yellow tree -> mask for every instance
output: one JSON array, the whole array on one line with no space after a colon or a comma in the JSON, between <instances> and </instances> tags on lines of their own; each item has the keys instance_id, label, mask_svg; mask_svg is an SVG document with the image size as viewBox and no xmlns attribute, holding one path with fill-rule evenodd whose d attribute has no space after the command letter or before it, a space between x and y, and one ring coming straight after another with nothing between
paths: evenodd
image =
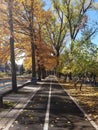
<instances>
[{"instance_id":1,"label":"yellow tree","mask_svg":"<svg viewBox=\"0 0 98 130\"><path fill-rule=\"evenodd\" d=\"M18 14L18 17L14 17L15 25L16 25L15 32L21 34L21 35L25 35L26 39L28 39L28 41L24 41L24 45L25 47L24 47L26 51L27 58L25 60L29 61L29 63L31 63L31 60L29 60L31 55L31 50L27 51L27 49L28 47L30 50L30 39L33 34L33 40L35 49L34 50L37 48L39 48L38 46L41 46L40 49L43 47L43 42L44 44L48 44L48 41L43 37L47 37L44 30L46 25L45 26L46 22L46 17L49 17L51 13L49 12L51 11L45 11L42 7L41 2L40 4L40 0L36 0L34 3L34 9L33 14L34 20L32 21L33 27L33 31L31 36L30 31L31 27L30 25L31 21L30 23L30 3L29 3L26 1L21 3L20 2L21 6L16 6L15 9L15 15ZM32 60L35 64L34 58ZM30 67L32 65L29 65L29 66ZM31 48L32 51L32 46ZM18 9L18 13L17 11ZM28 46L27 48L26 47L27 46ZM33 55L34 57L34 54Z\"/></svg>"},{"instance_id":2,"label":"yellow tree","mask_svg":"<svg viewBox=\"0 0 98 130\"><path fill-rule=\"evenodd\" d=\"M30 3L30 1L22 0L23 1L15 0L14 3L13 15L14 19L14 28L15 34L14 32L15 42L15 55L19 58L23 52L24 54L25 52L25 62L26 60L27 64L25 64L27 68L29 67L30 69L35 70L36 69L32 69L32 62L37 64L39 62L35 61L34 61L34 52L33 54L32 51L32 45L34 45L34 50L39 50L40 54L40 59L42 59L46 57L46 59L50 59L48 58L51 57L51 53L54 53L52 46L49 46L50 42L48 37L50 36L46 35L46 22L49 22L45 20L52 17L51 16L52 14L50 10L46 11L43 9L43 5L42 5L40 0L36 0L34 3ZM32 22L31 16L31 12L34 14L32 14L34 18ZM39 67L42 67L40 66L42 65L38 64ZM34 44L30 42L33 41L34 43ZM35 4L31 6L31 4ZM31 58L33 55L33 58ZM32 38L33 36L33 40ZM29 64L28 62L29 60ZM34 75L34 71L33 72ZM52 49L49 49L50 48ZM44 61L45 63L45 60ZM34 66L35 68L35 65Z\"/></svg>"},{"instance_id":3,"label":"yellow tree","mask_svg":"<svg viewBox=\"0 0 98 130\"><path fill-rule=\"evenodd\" d=\"M9 27L8 22L8 8L6 4L5 4L3 0L1 1L0 2L0 59L3 64L7 63L6 62L10 57L9 58L10 54L9 40L9 36L10 32L8 28Z\"/></svg>"},{"instance_id":4,"label":"yellow tree","mask_svg":"<svg viewBox=\"0 0 98 130\"><path fill-rule=\"evenodd\" d=\"M11 59L11 72L12 72L12 89L13 89L13 91L15 91L16 92L17 91L17 81L16 81L15 55L14 55L14 30L13 30L13 13L12 13L13 12L13 0L3 1L3 0L1 1L1 3L0 3L2 5L3 8L0 8L1 14L0 15L4 16L2 18L3 20L0 21L2 27L2 29L6 30L6 29L4 29L5 24L9 28L9 31L7 30L8 33L9 34L5 33L3 36L2 33L5 32L3 30L1 31L1 37L4 37L0 39L1 40L1 52L0 53L5 54L4 51L8 52L6 53L5 58L4 57L2 58L2 56L4 56L4 55L1 56L1 59L2 61L5 62L5 60L7 60L9 55L9 48L10 48L10 59ZM9 40L9 42L6 42L6 39L8 39ZM10 43L10 46L9 46L9 43ZM4 60L3 59L4 58ZM5 35L6 34L6 35ZM8 54L8 55L7 54Z\"/></svg>"}]
</instances>

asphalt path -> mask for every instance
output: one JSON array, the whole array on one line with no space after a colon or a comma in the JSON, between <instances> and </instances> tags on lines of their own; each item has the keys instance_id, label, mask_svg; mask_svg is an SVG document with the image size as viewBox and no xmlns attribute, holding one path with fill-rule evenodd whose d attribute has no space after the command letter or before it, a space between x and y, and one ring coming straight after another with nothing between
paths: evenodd
<instances>
[{"instance_id":1,"label":"asphalt path","mask_svg":"<svg viewBox=\"0 0 98 130\"><path fill-rule=\"evenodd\" d=\"M0 93L7 91L12 89L12 83L11 79L0 79ZM17 80L17 85L18 87L29 81L30 80L26 80L22 79L24 80Z\"/></svg>"},{"instance_id":2,"label":"asphalt path","mask_svg":"<svg viewBox=\"0 0 98 130\"><path fill-rule=\"evenodd\" d=\"M69 96L64 90L58 83L55 78L56 77L50 76L44 82L44 83L40 89L31 100L30 100L25 108L17 118L11 126L9 130L95 130L95 129L86 118Z\"/></svg>"}]
</instances>

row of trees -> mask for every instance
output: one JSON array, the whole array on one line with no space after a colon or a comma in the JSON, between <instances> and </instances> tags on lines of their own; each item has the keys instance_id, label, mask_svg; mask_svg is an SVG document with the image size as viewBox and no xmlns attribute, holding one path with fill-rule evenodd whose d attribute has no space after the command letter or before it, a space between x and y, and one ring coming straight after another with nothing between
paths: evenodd
<instances>
[{"instance_id":1,"label":"row of trees","mask_svg":"<svg viewBox=\"0 0 98 130\"><path fill-rule=\"evenodd\" d=\"M7 60L11 60L12 67L12 79L13 85L15 92L17 89L15 66L15 56L18 60L20 58L24 58L24 65L25 69L32 69L32 80L36 80L36 69L38 69L39 80L41 77L41 72L45 70L53 70L54 68L59 72L65 73L65 67L67 72L70 71L76 73L83 72L86 65L91 71L93 62L95 66L97 62L96 58L97 54L97 47L91 43L90 39L93 34L95 34L98 28L97 22L89 26L89 22L87 14L88 11L97 9L97 3L93 0L80 0L82 1L74 0L51 0L52 8L47 10L44 9L45 3L41 0L1 0L0 4L2 8L0 8L0 58L4 64ZM80 64L80 60L83 64L81 70ZM77 39L78 33L81 38Z\"/></svg>"},{"instance_id":2,"label":"row of trees","mask_svg":"<svg viewBox=\"0 0 98 130\"><path fill-rule=\"evenodd\" d=\"M69 74L71 79L72 79L72 73L74 77L75 76L80 76L80 74L83 78L88 72L90 76L91 75L98 75L98 65L97 67L98 61L98 47L96 44L92 43L92 40L91 40L94 35L96 35L96 32L98 32L98 25L97 21L91 23L89 16L87 15L89 11L93 11L97 10L98 6L98 3L93 0L87 0L89 1L84 0L80 1L68 0L57 0L59 1L53 0L53 4L55 13L57 16L59 20L58 21L62 27L58 30L62 30L60 32L61 36L63 36L63 31L65 31L64 33L64 37L58 50L61 50L60 49L61 46L62 48L64 44L66 44L62 54L59 56L59 62L58 69L57 67L58 72L65 74ZM64 27L65 25L65 29ZM57 51L59 52L61 51Z\"/></svg>"},{"instance_id":3,"label":"row of trees","mask_svg":"<svg viewBox=\"0 0 98 130\"><path fill-rule=\"evenodd\" d=\"M36 80L36 64L38 65L39 75L39 80L41 77L41 70L47 69L51 69L56 64L56 60L55 56L53 56L54 51L48 41L47 43L46 37L44 40L45 33L44 28L48 21L47 22L47 18L51 16L51 15L50 11L47 11L43 10L43 2L42 4L40 0L33 1L32 0L24 1L26 0L20 1L16 0L16 1L11 0L7 1L3 0L2 1L1 3L3 8L1 10L2 18L1 22L0 20L2 26L1 30L4 31L4 28L6 32L5 34L1 36L1 53L0 57L2 61L2 62L6 62L9 58L11 58L12 72L12 82L13 90L16 91L17 87L16 81L15 62L15 57L13 56L20 57L24 52L25 54L25 68L33 70L32 71L32 80ZM8 49L5 54L5 49ZM9 57L10 55L9 51L10 53L11 51L11 57ZM10 43L9 41L9 35L10 36ZM15 50L15 55L14 53Z\"/></svg>"}]
</instances>

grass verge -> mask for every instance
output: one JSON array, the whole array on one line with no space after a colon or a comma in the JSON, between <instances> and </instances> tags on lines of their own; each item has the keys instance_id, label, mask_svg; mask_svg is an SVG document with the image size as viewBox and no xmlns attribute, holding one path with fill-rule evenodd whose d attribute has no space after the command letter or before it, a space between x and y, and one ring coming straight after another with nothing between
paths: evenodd
<instances>
[{"instance_id":1,"label":"grass verge","mask_svg":"<svg viewBox=\"0 0 98 130\"><path fill-rule=\"evenodd\" d=\"M16 102L4 101L3 107L1 109L0 107L0 112L5 111L12 108L16 105Z\"/></svg>"}]
</instances>

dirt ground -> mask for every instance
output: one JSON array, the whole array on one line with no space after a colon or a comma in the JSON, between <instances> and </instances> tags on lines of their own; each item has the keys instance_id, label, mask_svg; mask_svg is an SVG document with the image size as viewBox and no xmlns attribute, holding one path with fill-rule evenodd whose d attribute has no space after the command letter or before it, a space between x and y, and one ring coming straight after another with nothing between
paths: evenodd
<instances>
[{"instance_id":1,"label":"dirt ground","mask_svg":"<svg viewBox=\"0 0 98 130\"><path fill-rule=\"evenodd\" d=\"M98 126L98 86L96 87L92 87L88 85L83 85L82 90L82 91L79 90L79 86L78 84L77 89L75 89L72 83L61 83L61 84L71 96L75 98L78 103L89 116L94 122L95 120L95 122Z\"/></svg>"}]
</instances>

